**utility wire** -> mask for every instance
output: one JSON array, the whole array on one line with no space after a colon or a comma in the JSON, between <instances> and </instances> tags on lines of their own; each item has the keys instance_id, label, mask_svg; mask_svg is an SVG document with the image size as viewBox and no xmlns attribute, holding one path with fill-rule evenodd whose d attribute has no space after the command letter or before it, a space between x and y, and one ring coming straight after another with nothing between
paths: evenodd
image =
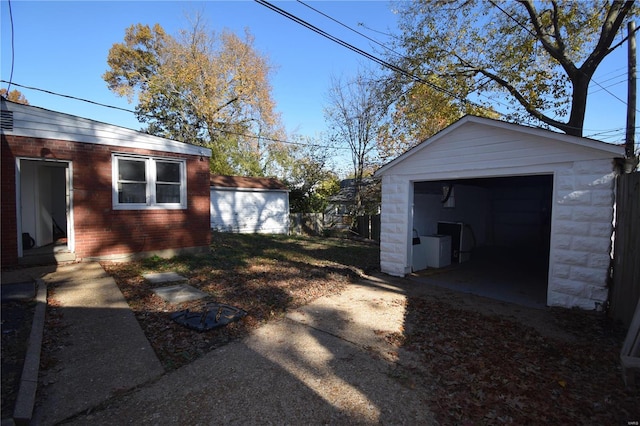
<instances>
[{"instance_id":1,"label":"utility wire","mask_svg":"<svg viewBox=\"0 0 640 426\"><path fill-rule=\"evenodd\" d=\"M373 38L349 26L325 13L307 4L301 0L296 1L308 8L332 21L353 32L376 44L386 50L402 58L407 59L405 56L399 53Z\"/></svg>"},{"instance_id":2,"label":"utility wire","mask_svg":"<svg viewBox=\"0 0 640 426\"><path fill-rule=\"evenodd\" d=\"M384 49L405 60L409 62L412 61L408 57L402 54L397 52L384 44L375 39L370 37L363 33L349 26L325 13L307 4L300 0L296 0L301 4L332 21L349 30L380 46ZM363 24L359 24L366 28L370 31L374 31L387 36L391 36L388 34L386 34L368 27ZM495 102L496 100L489 97L485 95L478 93L478 96L481 96ZM500 104L505 107L510 108L510 106L501 101L497 101ZM498 111L493 111L503 116L507 115Z\"/></svg>"},{"instance_id":3,"label":"utility wire","mask_svg":"<svg viewBox=\"0 0 640 426\"><path fill-rule=\"evenodd\" d=\"M322 36L342 46L371 60L384 67L399 73L411 79L416 82L424 84L466 104L472 105L478 108L485 109L487 108L477 103L461 97L450 91L434 84L401 68L360 49L338 38L294 15L272 4L265 0L255 0L256 2ZM488 0L495 6L516 23L516 24L535 36L530 30L492 0ZM345 25L319 11L317 12L337 22L341 25ZM492 112L497 113L504 117L507 115L494 109ZM598 84L592 78L591 80Z\"/></svg>"},{"instance_id":4,"label":"utility wire","mask_svg":"<svg viewBox=\"0 0 640 426\"><path fill-rule=\"evenodd\" d=\"M6 93L7 97L8 97L12 83L14 70L15 56L14 33L14 26L13 17L12 13L11 0L8 0L8 7L10 20L11 40L11 60L10 75Z\"/></svg>"},{"instance_id":5,"label":"utility wire","mask_svg":"<svg viewBox=\"0 0 640 426\"><path fill-rule=\"evenodd\" d=\"M392 70L409 78L414 81L428 86L466 104L469 104L482 109L487 109L481 105L459 96L452 92L411 73L378 57L352 45L341 39L332 35L321 29L296 16L272 4L265 0L255 0L258 4L262 5L283 16L328 39L384 67Z\"/></svg>"},{"instance_id":6,"label":"utility wire","mask_svg":"<svg viewBox=\"0 0 640 426\"><path fill-rule=\"evenodd\" d=\"M526 31L532 36L537 39L538 37L534 32L525 25L519 21L512 15L493 0L489 0L490 3L518 25ZM595 80L591 77L591 81L600 87L609 94L621 102L625 105L627 105L626 101L623 100L608 90Z\"/></svg>"},{"instance_id":7,"label":"utility wire","mask_svg":"<svg viewBox=\"0 0 640 426\"><path fill-rule=\"evenodd\" d=\"M213 128L213 130L232 135L261 140L299 146L304 146L316 148L332 148L338 150L349 150L350 148L345 147L306 143L302 142L297 142L279 139L236 132L218 128ZM28 86L13 82L13 85L26 89L38 91L52 95L88 103L99 106L113 109L135 114L140 114L134 110L129 109L106 104L78 97L59 93L44 89ZM156 119L155 115L147 114L141 114L149 118ZM5 80L0 80L3 83L9 83Z\"/></svg>"}]
</instances>

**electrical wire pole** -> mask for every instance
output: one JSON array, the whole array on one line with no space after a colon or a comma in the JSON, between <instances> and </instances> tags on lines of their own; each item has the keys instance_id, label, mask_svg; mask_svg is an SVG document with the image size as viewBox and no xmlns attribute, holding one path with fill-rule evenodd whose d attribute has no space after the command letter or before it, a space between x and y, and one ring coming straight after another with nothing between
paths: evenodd
<instances>
[{"instance_id":1,"label":"electrical wire pole","mask_svg":"<svg viewBox=\"0 0 640 426\"><path fill-rule=\"evenodd\" d=\"M634 20L628 23L628 32L629 36L628 43L628 87L627 114L625 146L625 156L628 161L632 160L634 169L636 164L635 153L635 132L636 110L636 99L637 95L636 90L636 38L635 33L636 29Z\"/></svg>"}]
</instances>

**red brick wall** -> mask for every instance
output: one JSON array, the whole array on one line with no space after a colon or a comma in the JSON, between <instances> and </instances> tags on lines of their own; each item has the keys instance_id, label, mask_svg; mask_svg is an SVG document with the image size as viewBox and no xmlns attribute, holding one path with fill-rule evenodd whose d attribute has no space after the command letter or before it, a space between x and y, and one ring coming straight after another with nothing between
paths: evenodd
<instances>
[{"instance_id":1,"label":"red brick wall","mask_svg":"<svg viewBox=\"0 0 640 426\"><path fill-rule=\"evenodd\" d=\"M16 264L17 258L15 188L15 157L45 158L71 161L73 172L73 214L75 234L75 251L78 258L125 254L161 250L208 246L210 242L209 179L208 161L199 161L201 157L102 145L2 135L2 265ZM187 210L112 210L112 165L111 156L113 151L154 156L186 159L187 177Z\"/></svg>"},{"instance_id":2,"label":"red brick wall","mask_svg":"<svg viewBox=\"0 0 640 426\"><path fill-rule=\"evenodd\" d=\"M15 158L12 154L4 134L1 137L1 149L0 153L1 157L0 196L0 234L0 238L2 242L0 249L0 261L3 266L13 265L17 263L17 233L16 204L15 191L16 187L15 174Z\"/></svg>"}]
</instances>

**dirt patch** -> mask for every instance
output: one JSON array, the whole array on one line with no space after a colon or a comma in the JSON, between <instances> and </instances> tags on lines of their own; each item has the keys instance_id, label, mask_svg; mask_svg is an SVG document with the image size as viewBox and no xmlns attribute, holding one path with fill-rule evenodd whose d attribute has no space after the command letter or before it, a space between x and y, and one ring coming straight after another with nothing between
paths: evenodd
<instances>
[{"instance_id":1,"label":"dirt patch","mask_svg":"<svg viewBox=\"0 0 640 426\"><path fill-rule=\"evenodd\" d=\"M434 287L408 287L405 328L403 335L386 336L411 360L418 358L420 362L404 372L403 379L413 387L425 391L429 407L443 424L569 424L626 424L640 419L640 390L624 388L619 360L620 350L626 331L601 313L556 308L534 309ZM402 354L398 363L404 364Z\"/></svg>"}]
</instances>

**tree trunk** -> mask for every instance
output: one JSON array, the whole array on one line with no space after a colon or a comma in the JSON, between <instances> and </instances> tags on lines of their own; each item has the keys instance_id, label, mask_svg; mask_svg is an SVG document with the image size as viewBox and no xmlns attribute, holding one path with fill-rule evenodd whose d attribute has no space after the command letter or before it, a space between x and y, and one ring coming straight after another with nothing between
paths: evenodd
<instances>
[{"instance_id":1,"label":"tree trunk","mask_svg":"<svg viewBox=\"0 0 640 426\"><path fill-rule=\"evenodd\" d=\"M583 129L586 111L587 96L589 83L592 77L579 73L578 71L576 78L572 78L573 88L570 117L564 129L562 129L566 134L581 137L583 136Z\"/></svg>"}]
</instances>

